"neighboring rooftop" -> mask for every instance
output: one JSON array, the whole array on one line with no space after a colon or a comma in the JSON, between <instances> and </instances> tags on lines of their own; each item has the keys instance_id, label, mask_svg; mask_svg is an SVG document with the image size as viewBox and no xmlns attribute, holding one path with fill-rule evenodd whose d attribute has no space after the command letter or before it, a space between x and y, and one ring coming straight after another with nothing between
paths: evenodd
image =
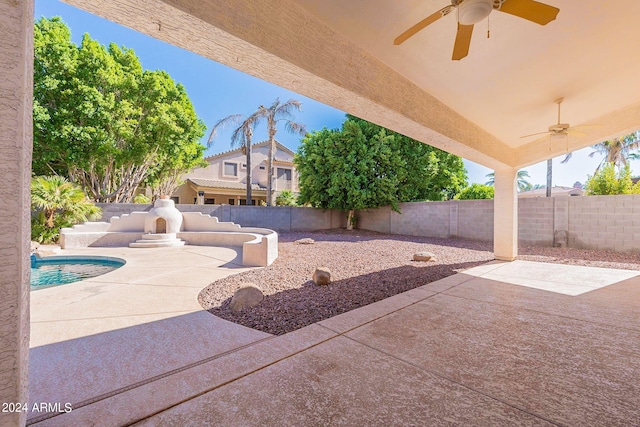
<instances>
[{"instance_id":1,"label":"neighboring rooftop","mask_svg":"<svg viewBox=\"0 0 640 427\"><path fill-rule=\"evenodd\" d=\"M551 197L564 196L580 196L584 195L584 191L582 189L570 187L558 186L553 186L551 189ZM542 197L546 197L546 188L541 188L537 189L520 192L518 194L518 198Z\"/></svg>"},{"instance_id":2,"label":"neighboring rooftop","mask_svg":"<svg viewBox=\"0 0 640 427\"><path fill-rule=\"evenodd\" d=\"M227 181L199 178L189 178L186 180L197 186L204 187L218 188L235 189L246 189L246 184L239 182ZM252 184L252 189L257 190L265 190L266 188L261 186L258 184Z\"/></svg>"}]
</instances>

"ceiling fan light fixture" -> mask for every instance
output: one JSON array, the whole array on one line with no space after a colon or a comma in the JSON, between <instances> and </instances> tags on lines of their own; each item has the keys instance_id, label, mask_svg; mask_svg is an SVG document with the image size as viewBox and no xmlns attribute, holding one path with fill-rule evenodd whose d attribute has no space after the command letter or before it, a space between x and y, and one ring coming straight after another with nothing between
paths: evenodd
<instances>
[{"instance_id":1,"label":"ceiling fan light fixture","mask_svg":"<svg viewBox=\"0 0 640 427\"><path fill-rule=\"evenodd\" d=\"M458 19L460 24L465 25L473 25L483 20L490 14L493 9L493 0L468 0L461 2L458 8Z\"/></svg>"},{"instance_id":2,"label":"ceiling fan light fixture","mask_svg":"<svg viewBox=\"0 0 640 427\"><path fill-rule=\"evenodd\" d=\"M563 131L561 132L552 133L549 137L553 140L557 140L565 138L568 134L567 131Z\"/></svg>"}]
</instances>

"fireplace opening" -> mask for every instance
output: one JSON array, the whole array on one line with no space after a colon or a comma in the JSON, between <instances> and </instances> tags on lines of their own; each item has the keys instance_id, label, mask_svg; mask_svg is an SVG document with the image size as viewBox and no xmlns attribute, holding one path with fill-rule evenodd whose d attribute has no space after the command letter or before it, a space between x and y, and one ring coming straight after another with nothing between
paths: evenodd
<instances>
[{"instance_id":1,"label":"fireplace opening","mask_svg":"<svg viewBox=\"0 0 640 427\"><path fill-rule=\"evenodd\" d=\"M160 217L156 220L155 230L156 234L167 233L167 223L165 219Z\"/></svg>"}]
</instances>

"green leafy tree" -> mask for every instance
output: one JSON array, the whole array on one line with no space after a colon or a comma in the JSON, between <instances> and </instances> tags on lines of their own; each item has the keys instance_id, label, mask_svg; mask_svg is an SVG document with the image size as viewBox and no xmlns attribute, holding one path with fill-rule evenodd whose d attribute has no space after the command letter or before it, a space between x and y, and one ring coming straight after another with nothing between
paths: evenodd
<instances>
[{"instance_id":1,"label":"green leafy tree","mask_svg":"<svg viewBox=\"0 0 640 427\"><path fill-rule=\"evenodd\" d=\"M640 183L632 184L630 166L626 165L617 171L613 163L607 163L592 176L589 176L585 186L587 195L606 195L629 194L640 194Z\"/></svg>"},{"instance_id":2,"label":"green leafy tree","mask_svg":"<svg viewBox=\"0 0 640 427\"><path fill-rule=\"evenodd\" d=\"M348 210L348 227L352 226L354 210L384 206L389 206L397 212L399 202L426 200L445 200L452 197L466 185L466 173L461 159L457 157L353 116L348 116L340 131L324 129L307 135L303 140L294 159L299 175L300 194L298 202L320 208Z\"/></svg>"},{"instance_id":3,"label":"green leafy tree","mask_svg":"<svg viewBox=\"0 0 640 427\"><path fill-rule=\"evenodd\" d=\"M152 200L147 196L143 194L137 194L133 199L133 203L140 204L150 204Z\"/></svg>"},{"instance_id":4,"label":"green leafy tree","mask_svg":"<svg viewBox=\"0 0 640 427\"><path fill-rule=\"evenodd\" d=\"M292 111L296 110L300 112L302 105L299 101L292 99L284 103L280 102L279 98L277 98L268 108L261 105L258 111L261 117L267 119L267 126L269 142L269 150L267 162L267 205L271 207L273 199L273 193L274 169L273 165L276 149L276 144L275 135L277 131L278 122L284 122L285 128L289 133L296 134L303 136L307 133L304 125L293 121L293 116Z\"/></svg>"},{"instance_id":5,"label":"green leafy tree","mask_svg":"<svg viewBox=\"0 0 640 427\"><path fill-rule=\"evenodd\" d=\"M494 188L493 186L474 183L470 186L462 190L456 197L456 199L463 200L486 199L494 199Z\"/></svg>"},{"instance_id":6,"label":"green leafy tree","mask_svg":"<svg viewBox=\"0 0 640 427\"><path fill-rule=\"evenodd\" d=\"M31 201L32 209L41 211L32 219L32 239L45 243L57 240L60 228L70 226L76 223L86 221L91 218L99 217L101 209L88 200L85 194L80 187L70 182L66 178L59 176L40 176L33 179L31 183Z\"/></svg>"},{"instance_id":7,"label":"green leafy tree","mask_svg":"<svg viewBox=\"0 0 640 427\"><path fill-rule=\"evenodd\" d=\"M50 19L42 18L35 24L34 41L34 129L33 169L36 174L59 173L79 184L95 200L103 202L131 202L139 186L145 182L156 187L180 172L185 173L201 161L204 147L198 142L206 127L197 116L183 86L174 82L165 71L143 71L140 63L133 50L111 44L108 48L101 45L86 33L79 47L71 41L69 28L58 17Z\"/></svg>"}]
</instances>

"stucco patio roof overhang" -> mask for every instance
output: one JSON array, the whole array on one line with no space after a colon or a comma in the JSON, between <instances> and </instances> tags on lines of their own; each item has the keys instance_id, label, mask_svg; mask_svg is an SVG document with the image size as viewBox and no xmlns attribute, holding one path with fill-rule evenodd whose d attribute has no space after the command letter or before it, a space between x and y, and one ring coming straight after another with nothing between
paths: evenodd
<instances>
[{"instance_id":1,"label":"stucco patio roof overhang","mask_svg":"<svg viewBox=\"0 0 640 427\"><path fill-rule=\"evenodd\" d=\"M635 20L640 16L640 3L634 0L600 1L545 0L560 9L557 19L544 27L495 10L490 16L491 38L486 38L486 20L475 26L469 56L460 61L450 60L456 28L455 13L442 18L401 45L393 46L393 39L413 24L448 4L448 0L395 1L389 0L282 0L262 2L251 0L152 0L141 2L130 0L64 0L73 5L374 122L494 169L519 168L640 128L640 85L637 77L640 61L637 51L640 29ZM564 97L562 122L573 125L598 124L583 135L539 140L519 136L543 131L558 120L554 99Z\"/></svg>"},{"instance_id":2,"label":"stucco patio roof overhang","mask_svg":"<svg viewBox=\"0 0 640 427\"><path fill-rule=\"evenodd\" d=\"M483 37L487 20L476 23L469 56L458 62L450 59L456 31L456 12L445 16L399 46L393 46L393 39L417 22L448 4L448 0L351 0L277 0L271 1L235 0L63 0L75 6L317 100L495 170L494 227L494 249L497 259L512 260L517 256L517 203L515 179L518 169L640 128L640 85L636 76L640 66L636 43L640 38L640 27L635 23L640 14L640 2L633 0L600 1L547 0L561 10L556 19L544 27L498 11L490 14L492 38ZM557 122L555 99L564 97L562 122L577 126L597 123L580 136L525 138L520 136L543 131Z\"/></svg>"}]
</instances>

